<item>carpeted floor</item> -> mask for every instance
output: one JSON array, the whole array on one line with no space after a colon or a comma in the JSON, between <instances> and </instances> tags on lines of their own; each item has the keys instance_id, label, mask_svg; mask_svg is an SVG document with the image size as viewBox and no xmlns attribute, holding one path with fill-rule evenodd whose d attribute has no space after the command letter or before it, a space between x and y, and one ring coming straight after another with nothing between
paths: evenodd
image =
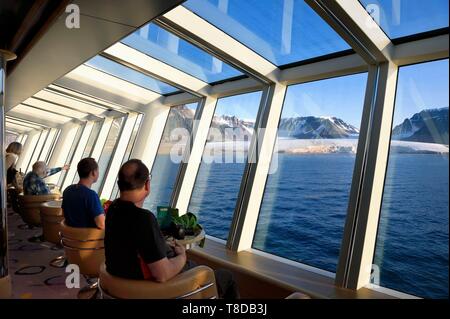
<instances>
[{"instance_id":1,"label":"carpeted floor","mask_svg":"<svg viewBox=\"0 0 450 319\"><path fill-rule=\"evenodd\" d=\"M68 289L65 284L68 273L65 272L65 268L56 268L50 265L50 261L59 256L63 255L64 251L55 247L55 245L47 242L30 242L28 239L42 234L42 228L25 229L23 221L19 215L8 209L9 262L9 272L12 278L13 298L18 299L73 299L77 298L78 289L74 288ZM86 286L86 281L81 277L80 287Z\"/></svg>"}]
</instances>

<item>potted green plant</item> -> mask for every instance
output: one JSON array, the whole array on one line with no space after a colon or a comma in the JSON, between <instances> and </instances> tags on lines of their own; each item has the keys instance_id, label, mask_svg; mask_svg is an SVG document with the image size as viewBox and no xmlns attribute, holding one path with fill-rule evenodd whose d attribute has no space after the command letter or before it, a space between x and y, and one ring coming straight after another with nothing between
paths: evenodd
<instances>
[{"instance_id":1,"label":"potted green plant","mask_svg":"<svg viewBox=\"0 0 450 319\"><path fill-rule=\"evenodd\" d=\"M201 232L202 228L200 224L198 222L197 218L193 213L189 212L187 212L187 213L181 216L173 216L172 218L172 222L176 225L183 229L184 229L184 234L187 236L195 236L199 234Z\"/></svg>"}]
</instances>

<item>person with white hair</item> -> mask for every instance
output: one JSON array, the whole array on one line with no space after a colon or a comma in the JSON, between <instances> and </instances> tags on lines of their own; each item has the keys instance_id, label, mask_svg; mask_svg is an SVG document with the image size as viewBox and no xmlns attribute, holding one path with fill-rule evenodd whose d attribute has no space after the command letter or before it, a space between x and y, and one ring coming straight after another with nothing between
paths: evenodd
<instances>
[{"instance_id":1,"label":"person with white hair","mask_svg":"<svg viewBox=\"0 0 450 319\"><path fill-rule=\"evenodd\" d=\"M68 165L61 167L49 169L44 161L39 161L34 163L32 167L32 171L28 173L25 177L23 182L24 194L27 195L45 195L50 194L50 190L46 183L44 182L44 178L48 177L57 173L63 170L67 170L71 167Z\"/></svg>"}]
</instances>

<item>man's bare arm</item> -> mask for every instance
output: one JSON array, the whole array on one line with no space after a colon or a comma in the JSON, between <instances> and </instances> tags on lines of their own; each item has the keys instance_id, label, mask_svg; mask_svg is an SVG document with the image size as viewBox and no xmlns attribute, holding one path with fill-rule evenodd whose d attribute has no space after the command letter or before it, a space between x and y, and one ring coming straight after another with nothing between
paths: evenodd
<instances>
[{"instance_id":1,"label":"man's bare arm","mask_svg":"<svg viewBox=\"0 0 450 319\"><path fill-rule=\"evenodd\" d=\"M106 229L105 228L105 215L103 214L101 214L96 217L95 216L95 221L97 228L101 229L102 230Z\"/></svg>"},{"instance_id":2,"label":"man's bare arm","mask_svg":"<svg viewBox=\"0 0 450 319\"><path fill-rule=\"evenodd\" d=\"M157 282L164 282L169 280L174 277L180 273L186 263L186 256L184 248L177 247L175 250L178 256L169 259L166 257L160 260L153 263L148 264L148 266L152 275Z\"/></svg>"}]
</instances>

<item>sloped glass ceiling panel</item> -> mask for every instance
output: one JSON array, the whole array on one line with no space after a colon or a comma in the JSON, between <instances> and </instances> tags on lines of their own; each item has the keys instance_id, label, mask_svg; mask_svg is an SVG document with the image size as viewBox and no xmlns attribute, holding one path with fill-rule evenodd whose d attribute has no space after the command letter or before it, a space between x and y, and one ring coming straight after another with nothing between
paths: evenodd
<instances>
[{"instance_id":1,"label":"sloped glass ceiling panel","mask_svg":"<svg viewBox=\"0 0 450 319\"><path fill-rule=\"evenodd\" d=\"M210 83L224 80L241 75L242 73L197 47L184 40L153 23L146 25L121 41L123 43L171 66L189 74L205 82Z\"/></svg>"},{"instance_id":2,"label":"sloped glass ceiling panel","mask_svg":"<svg viewBox=\"0 0 450 319\"><path fill-rule=\"evenodd\" d=\"M393 39L439 29L449 27L449 0L360 0L360 2L366 9L389 37Z\"/></svg>"},{"instance_id":3,"label":"sloped glass ceiling panel","mask_svg":"<svg viewBox=\"0 0 450 319\"><path fill-rule=\"evenodd\" d=\"M317 57L350 49L349 45L329 26L302 0L188 0L183 5L218 28L278 66Z\"/></svg>"},{"instance_id":4,"label":"sloped glass ceiling panel","mask_svg":"<svg viewBox=\"0 0 450 319\"><path fill-rule=\"evenodd\" d=\"M6 124L6 128L9 129L15 130L20 132L24 132L32 130L32 128L23 126L18 124L7 121L4 123Z\"/></svg>"},{"instance_id":5,"label":"sloped glass ceiling panel","mask_svg":"<svg viewBox=\"0 0 450 319\"><path fill-rule=\"evenodd\" d=\"M64 105L69 105L73 108L77 110L88 114L101 115L107 110L107 106L98 106L94 104L82 102L75 97L69 97L73 92L63 88L54 85L50 85L47 89L42 90L34 95L34 97L48 101L54 103ZM86 97L81 95L77 97ZM64 94L69 94L68 96Z\"/></svg>"},{"instance_id":6,"label":"sloped glass ceiling panel","mask_svg":"<svg viewBox=\"0 0 450 319\"><path fill-rule=\"evenodd\" d=\"M127 67L123 65L108 59L101 56L97 56L89 60L85 64L96 69L117 77L132 83L153 91L160 94L169 94L178 91L178 89L170 85L153 78L142 73Z\"/></svg>"},{"instance_id":7,"label":"sloped glass ceiling panel","mask_svg":"<svg viewBox=\"0 0 450 319\"><path fill-rule=\"evenodd\" d=\"M26 105L43 110L43 111L50 110L54 113L60 114L64 116L67 116L80 119L86 117L87 115L86 113L80 112L74 109L62 106L49 102L31 97L26 100L22 104Z\"/></svg>"},{"instance_id":8,"label":"sloped glass ceiling panel","mask_svg":"<svg viewBox=\"0 0 450 319\"><path fill-rule=\"evenodd\" d=\"M5 122L8 123L12 123L21 126L25 128L35 129L40 130L44 128L44 126L27 121L21 120L16 119L8 116L7 114L5 117Z\"/></svg>"},{"instance_id":9,"label":"sloped glass ceiling panel","mask_svg":"<svg viewBox=\"0 0 450 319\"><path fill-rule=\"evenodd\" d=\"M20 104L16 106L11 110L15 113L25 115L29 115L39 119L47 120L56 123L60 123L60 124L68 122L73 119L72 118L57 114L39 109Z\"/></svg>"}]
</instances>

